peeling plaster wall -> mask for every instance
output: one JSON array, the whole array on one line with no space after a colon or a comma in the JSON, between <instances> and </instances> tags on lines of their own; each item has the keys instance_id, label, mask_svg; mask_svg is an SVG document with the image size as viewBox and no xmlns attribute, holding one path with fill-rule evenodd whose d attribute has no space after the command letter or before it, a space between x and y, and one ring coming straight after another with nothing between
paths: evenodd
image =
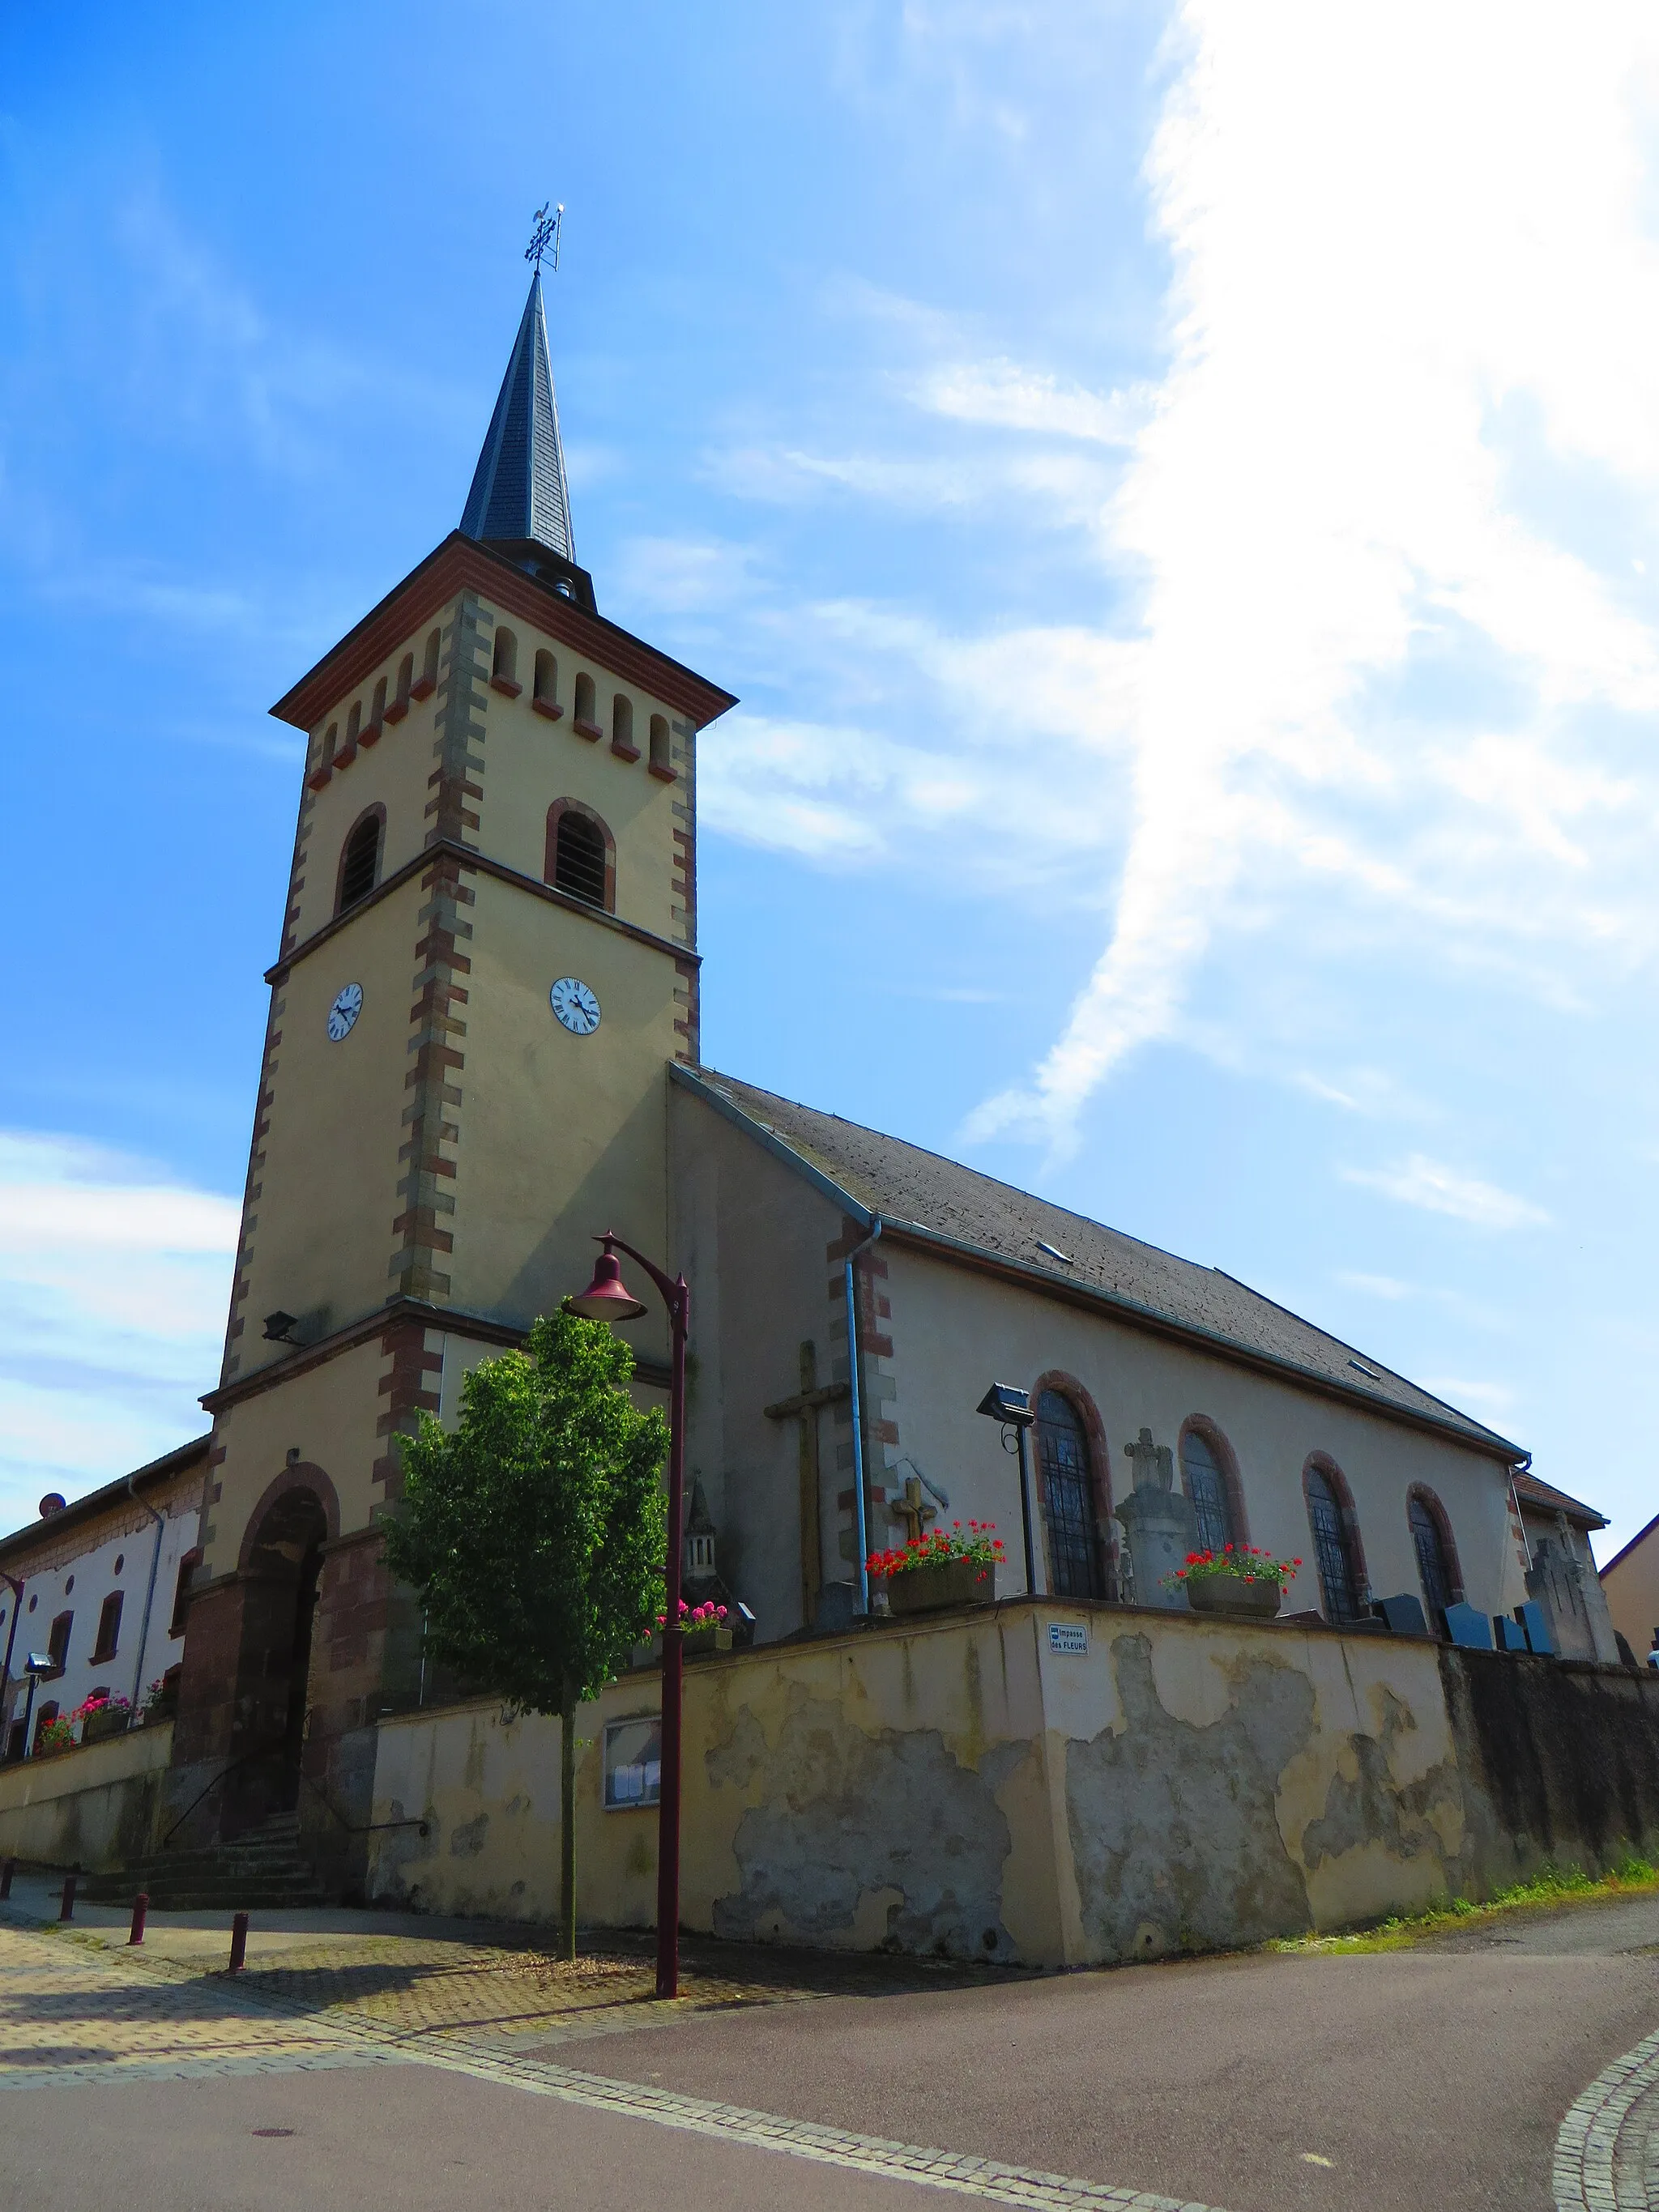
<instances>
[{"instance_id":1,"label":"peeling plaster wall","mask_svg":"<svg viewBox=\"0 0 1659 2212\"><path fill-rule=\"evenodd\" d=\"M1072 1966L1237 1944L1419 1908L1444 1894L1481 1895L1547 1854L1599 1865L1659 1835L1659 1680L1447 1651L1432 1641L1020 1599L969 1613L691 1662L686 1674L682 1911L686 1925L728 1937ZM373 1819L430 1821L377 1836L369 1893L435 1910L552 1918L557 1907L558 1723L477 1704L381 1723ZM659 1678L645 1671L614 1686L578 1717L578 1909L589 1924L646 1926L654 1917L655 1811L600 1808L603 1723L654 1709ZM1053 1621L1083 1626L1086 1652L1056 1654L1047 1633Z\"/></svg>"}]
</instances>

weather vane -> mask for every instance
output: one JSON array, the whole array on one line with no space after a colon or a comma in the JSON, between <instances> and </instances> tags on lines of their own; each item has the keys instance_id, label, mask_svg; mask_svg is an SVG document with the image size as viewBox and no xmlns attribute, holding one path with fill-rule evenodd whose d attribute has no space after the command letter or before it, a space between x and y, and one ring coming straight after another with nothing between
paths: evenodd
<instances>
[{"instance_id":1,"label":"weather vane","mask_svg":"<svg viewBox=\"0 0 1659 2212\"><path fill-rule=\"evenodd\" d=\"M550 214L548 203L535 211L534 224L531 242L526 250L525 258L539 268L544 255L550 253L552 270L556 273L558 269L562 215L565 208L561 202Z\"/></svg>"}]
</instances>

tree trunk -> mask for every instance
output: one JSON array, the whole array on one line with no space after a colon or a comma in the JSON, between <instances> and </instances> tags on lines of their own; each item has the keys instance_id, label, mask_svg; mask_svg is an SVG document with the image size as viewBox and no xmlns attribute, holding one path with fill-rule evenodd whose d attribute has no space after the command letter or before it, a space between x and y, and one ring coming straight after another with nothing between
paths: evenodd
<instances>
[{"instance_id":1,"label":"tree trunk","mask_svg":"<svg viewBox=\"0 0 1659 2212\"><path fill-rule=\"evenodd\" d=\"M574 1962L576 1954L574 1793L574 1728L576 1701L574 1685L565 1682L561 1710L561 1915L565 1958Z\"/></svg>"}]
</instances>

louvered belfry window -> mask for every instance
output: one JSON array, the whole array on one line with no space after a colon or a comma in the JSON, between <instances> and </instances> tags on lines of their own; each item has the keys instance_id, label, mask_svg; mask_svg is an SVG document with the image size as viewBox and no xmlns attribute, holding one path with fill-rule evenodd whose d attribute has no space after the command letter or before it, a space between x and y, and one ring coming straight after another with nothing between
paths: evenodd
<instances>
[{"instance_id":1,"label":"louvered belfry window","mask_svg":"<svg viewBox=\"0 0 1659 2212\"><path fill-rule=\"evenodd\" d=\"M1097 1599L1104 1595L1092 1477L1086 1437L1079 1418L1068 1400L1055 1391L1044 1391L1038 1399L1038 1436L1053 1595Z\"/></svg>"},{"instance_id":2,"label":"louvered belfry window","mask_svg":"<svg viewBox=\"0 0 1659 2212\"><path fill-rule=\"evenodd\" d=\"M586 902L602 908L605 903L606 859L604 833L586 817L569 809L559 819L556 830L554 879L556 887Z\"/></svg>"},{"instance_id":3,"label":"louvered belfry window","mask_svg":"<svg viewBox=\"0 0 1659 2212\"><path fill-rule=\"evenodd\" d=\"M371 815L358 823L350 834L346 848L341 878L339 910L342 914L363 899L374 887L378 872L381 825L378 816Z\"/></svg>"}]
</instances>

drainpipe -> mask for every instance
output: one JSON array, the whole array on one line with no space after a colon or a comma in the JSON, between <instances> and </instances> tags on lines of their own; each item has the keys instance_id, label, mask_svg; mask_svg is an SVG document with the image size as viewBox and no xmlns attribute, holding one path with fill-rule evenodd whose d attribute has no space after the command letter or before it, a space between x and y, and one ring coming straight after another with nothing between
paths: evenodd
<instances>
[{"instance_id":1,"label":"drainpipe","mask_svg":"<svg viewBox=\"0 0 1659 2212\"><path fill-rule=\"evenodd\" d=\"M12 1616L7 1640L3 1665L0 1665L0 1729L7 1727L9 1714L7 1694L10 1687L10 1667L23 1598L24 1583L0 1569L0 1579L9 1585L13 1594ZM3 1762L6 1752L3 1739L0 1737L0 1762Z\"/></svg>"},{"instance_id":2,"label":"drainpipe","mask_svg":"<svg viewBox=\"0 0 1659 2212\"><path fill-rule=\"evenodd\" d=\"M884 1227L880 1215L874 1214L869 1233L846 1257L844 1273L845 1304L848 1346L850 1407L853 1436L857 1613L867 1616L869 1612L868 1539L858 1320L856 1306L855 1262L879 1239Z\"/></svg>"},{"instance_id":3,"label":"drainpipe","mask_svg":"<svg viewBox=\"0 0 1659 2212\"><path fill-rule=\"evenodd\" d=\"M139 1634L135 1686L132 1700L132 1712L135 1719L141 1709L143 1684L143 1664L155 1589L166 1524L166 1518L145 1500L138 1498L135 1488L135 1475L128 1474L126 1487L131 1498L149 1514L157 1528Z\"/></svg>"}]
</instances>

